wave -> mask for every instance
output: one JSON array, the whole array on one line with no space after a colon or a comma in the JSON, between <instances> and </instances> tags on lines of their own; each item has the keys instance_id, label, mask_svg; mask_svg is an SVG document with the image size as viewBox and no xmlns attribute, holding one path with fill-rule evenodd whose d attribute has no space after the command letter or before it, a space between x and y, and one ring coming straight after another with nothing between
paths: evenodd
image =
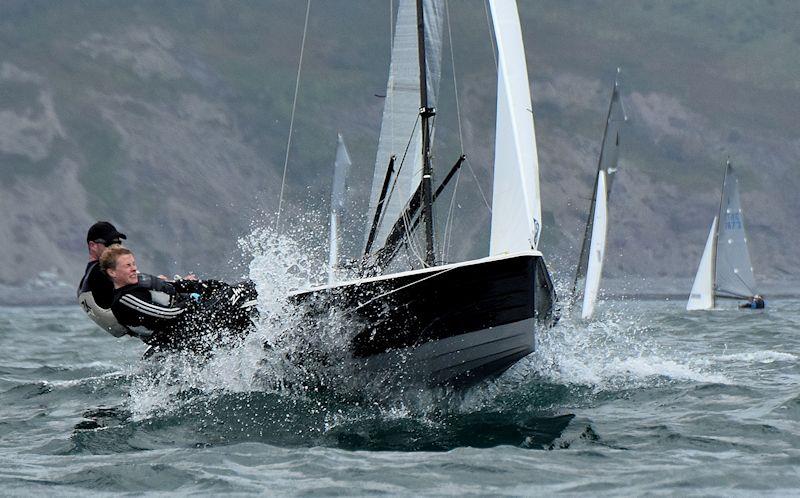
<instances>
[{"instance_id":1,"label":"wave","mask_svg":"<svg viewBox=\"0 0 800 498\"><path fill-rule=\"evenodd\" d=\"M766 351L761 351L721 355L717 355L716 359L720 361L727 362L765 363L784 362L795 362L798 360L798 356L794 354L765 350Z\"/></svg>"}]
</instances>

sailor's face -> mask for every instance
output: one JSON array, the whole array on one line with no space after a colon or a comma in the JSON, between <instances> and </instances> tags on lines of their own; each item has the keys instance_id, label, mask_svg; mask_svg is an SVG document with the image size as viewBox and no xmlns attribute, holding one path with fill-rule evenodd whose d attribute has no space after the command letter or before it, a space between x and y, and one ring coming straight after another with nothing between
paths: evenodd
<instances>
[{"instance_id":1,"label":"sailor's face","mask_svg":"<svg viewBox=\"0 0 800 498\"><path fill-rule=\"evenodd\" d=\"M130 254L125 254L118 257L117 259L115 268L109 272L115 284L119 287L132 284L136 284L138 281L138 274L134 256Z\"/></svg>"}]
</instances>

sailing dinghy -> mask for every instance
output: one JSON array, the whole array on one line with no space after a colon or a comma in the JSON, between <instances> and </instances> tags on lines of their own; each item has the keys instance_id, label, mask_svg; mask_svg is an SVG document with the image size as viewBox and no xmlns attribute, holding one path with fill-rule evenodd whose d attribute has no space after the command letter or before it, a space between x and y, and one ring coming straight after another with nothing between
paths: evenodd
<instances>
[{"instance_id":1,"label":"sailing dinghy","mask_svg":"<svg viewBox=\"0 0 800 498\"><path fill-rule=\"evenodd\" d=\"M607 116L599 158L592 199L581 248L580 256L570 297L570 306L574 305L582 294L581 319L589 319L593 315L599 292L605 251L608 225L608 209L607 205L613 180L617 170L620 145L620 129L623 123L627 121L620 95L619 82L615 79Z\"/></svg>"},{"instance_id":2,"label":"sailing dinghy","mask_svg":"<svg viewBox=\"0 0 800 498\"><path fill-rule=\"evenodd\" d=\"M444 0L402 0L398 7L389 78L379 142L364 252L355 278L293 293L290 298L303 312L307 322L322 327L336 312L347 318L344 328L351 358L366 371L383 370L402 372L403 381L464 386L501 373L534 350L536 328L552 324L556 294L542 254L537 247L541 230L538 162L528 76L519 17L515 1L489 0L498 54L496 135L490 243L487 257L443 265L433 224L435 200L464 161L462 154L434 191L431 149L445 7Z\"/></svg>"},{"instance_id":3,"label":"sailing dinghy","mask_svg":"<svg viewBox=\"0 0 800 498\"><path fill-rule=\"evenodd\" d=\"M717 298L747 300L751 303L762 303L759 307L763 307L763 298L758 294L748 249L738 187L738 179L729 160L726 165L718 216L714 217L686 307L687 310L709 310L715 307Z\"/></svg>"}]
</instances>

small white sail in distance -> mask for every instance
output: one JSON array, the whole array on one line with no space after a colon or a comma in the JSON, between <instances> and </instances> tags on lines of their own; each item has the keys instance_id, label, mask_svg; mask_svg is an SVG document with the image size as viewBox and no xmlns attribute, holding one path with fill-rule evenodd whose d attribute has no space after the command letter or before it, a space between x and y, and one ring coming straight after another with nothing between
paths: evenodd
<instances>
[{"instance_id":1,"label":"small white sail in distance","mask_svg":"<svg viewBox=\"0 0 800 498\"><path fill-rule=\"evenodd\" d=\"M346 184L346 180L351 164L351 160L346 145L340 132L337 139L337 149L336 158L334 164L334 178L331 197L328 274L328 283L331 284L335 282L336 278L336 269L338 265L339 241L339 216L344 207Z\"/></svg>"},{"instance_id":2,"label":"small white sail in distance","mask_svg":"<svg viewBox=\"0 0 800 498\"><path fill-rule=\"evenodd\" d=\"M516 2L511 0L489 0L498 52L497 110L490 246L489 255L495 255L536 249L541 231L541 214L538 159L528 75L519 17Z\"/></svg>"},{"instance_id":3,"label":"small white sail in distance","mask_svg":"<svg viewBox=\"0 0 800 498\"><path fill-rule=\"evenodd\" d=\"M606 173L601 169L598 174L592 233L586 278L581 315L581 319L587 319L592 316L598 296L606 245L607 229Z\"/></svg>"},{"instance_id":4,"label":"small white sail in distance","mask_svg":"<svg viewBox=\"0 0 800 498\"><path fill-rule=\"evenodd\" d=\"M713 309L715 304L714 289L714 282L716 251L716 243L718 218L715 216L712 223L705 246L690 294L686 307L687 311Z\"/></svg>"}]
</instances>

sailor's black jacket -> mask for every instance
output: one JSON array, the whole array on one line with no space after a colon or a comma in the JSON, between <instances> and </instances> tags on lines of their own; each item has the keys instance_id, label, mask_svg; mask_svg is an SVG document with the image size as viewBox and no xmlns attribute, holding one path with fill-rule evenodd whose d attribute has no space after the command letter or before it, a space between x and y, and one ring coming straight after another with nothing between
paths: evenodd
<instances>
[{"instance_id":1,"label":"sailor's black jacket","mask_svg":"<svg viewBox=\"0 0 800 498\"><path fill-rule=\"evenodd\" d=\"M254 283L247 281L232 286L218 280L186 280L166 281L152 275L140 274L138 282L115 290L111 310L120 323L128 327L130 333L150 345L184 349L202 350L227 330L241 335L252 324L251 317L255 314L256 294Z\"/></svg>"},{"instance_id":2,"label":"sailor's black jacket","mask_svg":"<svg viewBox=\"0 0 800 498\"><path fill-rule=\"evenodd\" d=\"M151 275L140 274L138 283L115 289L111 310L120 323L127 326L133 333L148 344L161 343L185 325L190 318L203 289L203 283L198 281L184 280L168 282Z\"/></svg>"}]
</instances>

